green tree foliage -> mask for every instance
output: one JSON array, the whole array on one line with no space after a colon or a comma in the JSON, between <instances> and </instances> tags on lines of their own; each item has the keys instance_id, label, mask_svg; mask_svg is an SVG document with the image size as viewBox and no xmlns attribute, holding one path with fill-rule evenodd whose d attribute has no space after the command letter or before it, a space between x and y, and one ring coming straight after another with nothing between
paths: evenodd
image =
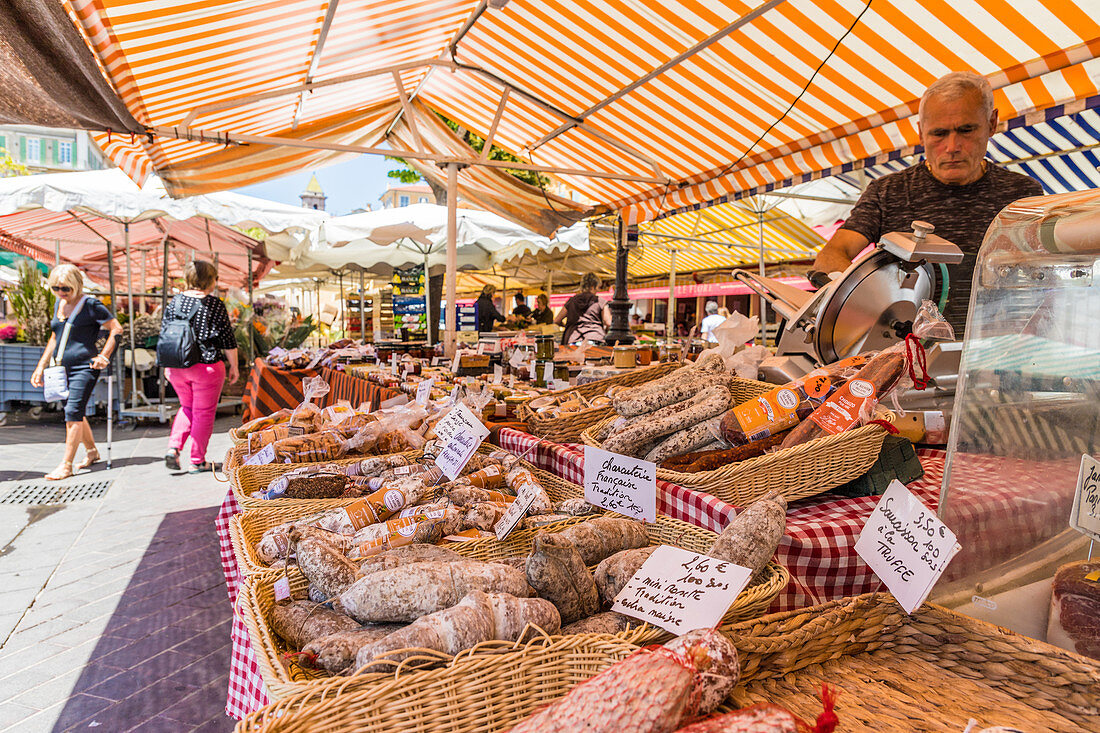
<instances>
[{"instance_id":1,"label":"green tree foliage","mask_svg":"<svg viewBox=\"0 0 1100 733\"><path fill-rule=\"evenodd\" d=\"M485 144L485 139L440 114L439 118L468 145L479 154L483 151ZM422 176L402 158L387 156L388 159L401 163L404 167L388 171L387 176L397 180L404 184L411 184L422 180ZM522 181L531 185L544 188L549 185L549 179L533 171L514 169L506 169L512 175ZM510 162L526 162L497 146L492 145L488 156L490 160ZM443 202L438 192L433 184L437 200ZM427 181L430 186L432 181Z\"/></svg>"}]
</instances>

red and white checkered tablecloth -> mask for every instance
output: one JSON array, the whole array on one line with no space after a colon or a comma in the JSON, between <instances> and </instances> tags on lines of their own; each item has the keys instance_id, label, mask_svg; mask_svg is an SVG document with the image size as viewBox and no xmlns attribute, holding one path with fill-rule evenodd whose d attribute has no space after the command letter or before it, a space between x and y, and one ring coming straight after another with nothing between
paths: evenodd
<instances>
[{"instance_id":1,"label":"red and white checkered tablecloth","mask_svg":"<svg viewBox=\"0 0 1100 733\"><path fill-rule=\"evenodd\" d=\"M966 489L952 499L947 521L964 547L945 573L947 580L967 574L971 569L989 566L991 559L1003 559L1063 529L1073 494L1064 488L1073 485L1076 469L1063 461L1037 467L1034 462L1004 457L969 458ZM777 552L777 560L790 571L791 581L770 608L772 612L796 609L838 598L874 591L881 584L855 552L854 544L879 497L848 498L825 494L794 502L788 510L786 534ZM233 650L226 712L237 719L267 704L268 698L243 623L235 617L232 630ZM556 444L507 427L499 431L500 446L527 459L536 466L578 484L583 482L583 446ZM736 514L736 508L710 495L658 481L658 512L719 533ZM909 484L909 489L931 509L937 508L945 456L943 449L919 449L918 454L925 472L922 478ZM230 491L216 522L229 595L234 601L241 581L228 538L228 519L240 510Z\"/></svg>"},{"instance_id":2,"label":"red and white checkered tablecloth","mask_svg":"<svg viewBox=\"0 0 1100 733\"><path fill-rule=\"evenodd\" d=\"M226 580L227 590L234 609L234 616L231 631L231 660L227 695L226 714L239 720L269 703L269 698L259 670L247 631L242 620L238 615L236 605L237 596L243 579L236 562L229 537L229 519L241 511L231 489L227 494L215 521L215 525L219 540L221 561Z\"/></svg>"}]
</instances>

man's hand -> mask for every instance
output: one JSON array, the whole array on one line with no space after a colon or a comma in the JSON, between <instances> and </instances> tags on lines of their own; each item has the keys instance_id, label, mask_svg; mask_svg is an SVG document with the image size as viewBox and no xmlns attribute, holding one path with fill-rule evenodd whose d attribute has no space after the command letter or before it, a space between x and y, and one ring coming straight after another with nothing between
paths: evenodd
<instances>
[{"instance_id":1,"label":"man's hand","mask_svg":"<svg viewBox=\"0 0 1100 733\"><path fill-rule=\"evenodd\" d=\"M238 365L234 363L229 365L227 379L229 384L234 384L238 381L240 377L240 373Z\"/></svg>"},{"instance_id":2,"label":"man's hand","mask_svg":"<svg viewBox=\"0 0 1100 733\"><path fill-rule=\"evenodd\" d=\"M848 268L854 259L869 243L868 239L862 235L848 229L838 229L831 239L820 249L811 270L823 273L842 272Z\"/></svg>"}]
</instances>

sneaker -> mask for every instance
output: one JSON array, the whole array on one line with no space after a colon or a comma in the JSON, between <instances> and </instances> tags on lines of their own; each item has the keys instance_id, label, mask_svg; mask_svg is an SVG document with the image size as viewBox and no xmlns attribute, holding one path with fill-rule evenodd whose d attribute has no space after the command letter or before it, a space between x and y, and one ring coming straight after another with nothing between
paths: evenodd
<instances>
[{"instance_id":1,"label":"sneaker","mask_svg":"<svg viewBox=\"0 0 1100 733\"><path fill-rule=\"evenodd\" d=\"M196 464L192 465L188 473L195 474L220 471L222 467L222 464L209 461L206 461L200 464Z\"/></svg>"},{"instance_id":2,"label":"sneaker","mask_svg":"<svg viewBox=\"0 0 1100 733\"><path fill-rule=\"evenodd\" d=\"M181 468L179 460L179 450L171 450L167 453L166 453L164 458L166 466L170 470L178 471Z\"/></svg>"}]
</instances>

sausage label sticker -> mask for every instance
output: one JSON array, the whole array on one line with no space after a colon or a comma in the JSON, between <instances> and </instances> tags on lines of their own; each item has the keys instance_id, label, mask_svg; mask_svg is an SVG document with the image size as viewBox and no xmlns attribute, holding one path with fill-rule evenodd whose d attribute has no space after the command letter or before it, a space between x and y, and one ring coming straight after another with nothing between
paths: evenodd
<instances>
[{"instance_id":1,"label":"sausage label sticker","mask_svg":"<svg viewBox=\"0 0 1100 733\"><path fill-rule=\"evenodd\" d=\"M898 481L893 480L863 528L855 547L857 553L883 582L905 611L910 614L920 607L953 557L961 548L954 533L930 510Z\"/></svg>"},{"instance_id":2,"label":"sausage label sticker","mask_svg":"<svg viewBox=\"0 0 1100 733\"><path fill-rule=\"evenodd\" d=\"M1070 526L1094 540L1100 540L1100 462L1087 454L1083 454L1074 501L1072 507L1070 521Z\"/></svg>"},{"instance_id":3,"label":"sausage label sticker","mask_svg":"<svg viewBox=\"0 0 1100 733\"><path fill-rule=\"evenodd\" d=\"M732 563L663 544L656 549L615 598L612 610L655 625L675 634L681 634L697 629L713 628L718 624L752 575L751 570Z\"/></svg>"},{"instance_id":4,"label":"sausage label sticker","mask_svg":"<svg viewBox=\"0 0 1100 733\"><path fill-rule=\"evenodd\" d=\"M584 447L584 484L585 500L592 504L629 517L650 522L656 522L656 464L589 446Z\"/></svg>"},{"instance_id":5,"label":"sausage label sticker","mask_svg":"<svg viewBox=\"0 0 1100 733\"><path fill-rule=\"evenodd\" d=\"M834 434L843 432L855 425L868 402L875 400L876 390L871 382L861 379L851 379L842 386L819 408L809 418L827 432Z\"/></svg>"}]
</instances>

